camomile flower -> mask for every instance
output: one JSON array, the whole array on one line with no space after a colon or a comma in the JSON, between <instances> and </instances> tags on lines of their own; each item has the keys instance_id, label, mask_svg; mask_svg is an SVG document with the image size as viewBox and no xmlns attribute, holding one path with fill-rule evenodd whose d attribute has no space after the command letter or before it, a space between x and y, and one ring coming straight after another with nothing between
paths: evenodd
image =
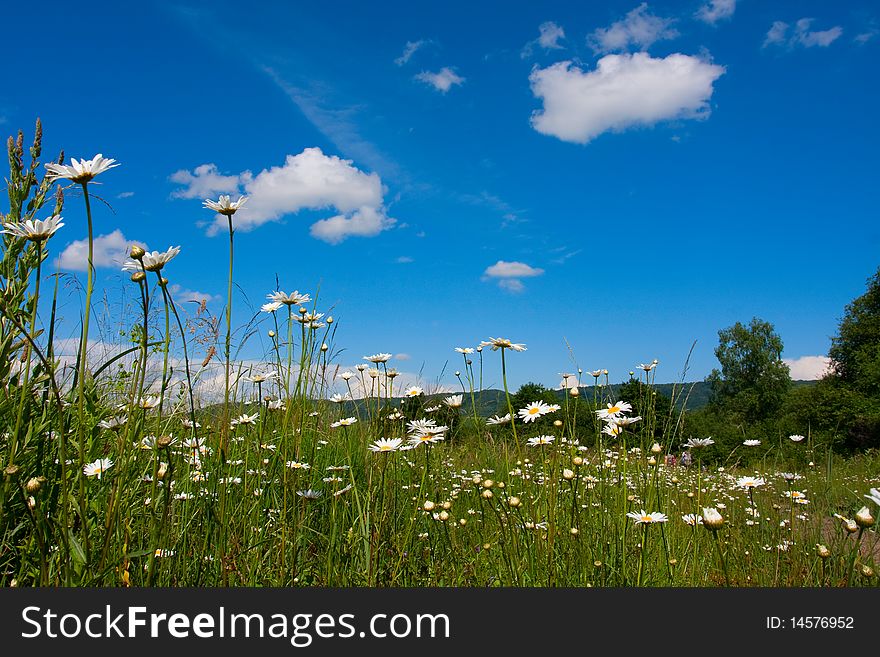
<instances>
[{"instance_id":1,"label":"camomile flower","mask_svg":"<svg viewBox=\"0 0 880 657\"><path fill-rule=\"evenodd\" d=\"M276 400L272 400L267 403L267 410L272 411L278 411L285 410L285 405L283 400L278 399Z\"/></svg>"},{"instance_id":2,"label":"camomile flower","mask_svg":"<svg viewBox=\"0 0 880 657\"><path fill-rule=\"evenodd\" d=\"M221 195L217 201L206 199L203 204L203 207L213 210L218 213L227 216L231 216L247 202L248 198L240 195L238 200L233 202L229 195Z\"/></svg>"},{"instance_id":3,"label":"camomile flower","mask_svg":"<svg viewBox=\"0 0 880 657\"><path fill-rule=\"evenodd\" d=\"M427 430L436 427L436 421L432 419L423 419L412 420L407 423L407 428L410 433L413 433Z\"/></svg>"},{"instance_id":4,"label":"camomile flower","mask_svg":"<svg viewBox=\"0 0 880 657\"><path fill-rule=\"evenodd\" d=\"M98 175L109 169L120 165L114 159L104 158L102 154L98 154L90 160L83 159L79 160L73 158L70 165L66 165L54 163L46 163L45 166L48 172L49 178L53 181L60 179L68 179L75 183L86 183L90 181Z\"/></svg>"},{"instance_id":5,"label":"camomile flower","mask_svg":"<svg viewBox=\"0 0 880 657\"><path fill-rule=\"evenodd\" d=\"M682 516L682 520L687 524L691 526L695 526L703 523L702 517L695 514L686 514Z\"/></svg>"},{"instance_id":6,"label":"camomile flower","mask_svg":"<svg viewBox=\"0 0 880 657\"><path fill-rule=\"evenodd\" d=\"M342 403L346 401L346 397L341 394L337 393L334 393L329 399L329 401L336 403Z\"/></svg>"},{"instance_id":7,"label":"camomile flower","mask_svg":"<svg viewBox=\"0 0 880 657\"><path fill-rule=\"evenodd\" d=\"M255 384L259 383L261 384L267 381L277 378L277 373L273 372L267 372L263 373L259 373L250 375L244 377L245 380Z\"/></svg>"},{"instance_id":8,"label":"camomile flower","mask_svg":"<svg viewBox=\"0 0 880 657\"><path fill-rule=\"evenodd\" d=\"M443 404L451 408L458 408L462 406L463 400L463 395L460 394L447 397L443 400Z\"/></svg>"},{"instance_id":9,"label":"camomile flower","mask_svg":"<svg viewBox=\"0 0 880 657\"><path fill-rule=\"evenodd\" d=\"M481 347L486 346L491 346L493 351L500 349L509 349L518 352L523 352L527 350L525 344L519 343L512 343L509 339L503 338L496 338L490 337L488 341L482 341L480 344Z\"/></svg>"},{"instance_id":10,"label":"camomile flower","mask_svg":"<svg viewBox=\"0 0 880 657\"><path fill-rule=\"evenodd\" d=\"M868 495L867 493L864 497L865 497L873 502L879 506L880 506L880 491L876 488L871 488Z\"/></svg>"},{"instance_id":11,"label":"camomile flower","mask_svg":"<svg viewBox=\"0 0 880 657\"><path fill-rule=\"evenodd\" d=\"M353 425L357 422L357 418L353 417L347 417L349 418L344 418L337 421L331 424L331 428L345 427Z\"/></svg>"},{"instance_id":12,"label":"camomile flower","mask_svg":"<svg viewBox=\"0 0 880 657\"><path fill-rule=\"evenodd\" d=\"M146 397L140 398L136 400L134 405L143 410L149 410L158 406L160 402L160 397L153 395L151 395Z\"/></svg>"},{"instance_id":13,"label":"camomile flower","mask_svg":"<svg viewBox=\"0 0 880 657\"><path fill-rule=\"evenodd\" d=\"M55 215L45 220L26 220L22 222L17 222L3 223L5 230L0 232L13 235L35 242L41 242L46 240L54 234L57 230L65 225L60 215Z\"/></svg>"},{"instance_id":14,"label":"camomile flower","mask_svg":"<svg viewBox=\"0 0 880 657\"><path fill-rule=\"evenodd\" d=\"M83 467L83 473L88 477L97 477L99 480L104 473L115 464L113 461L107 458L102 458L88 464Z\"/></svg>"},{"instance_id":15,"label":"camomile flower","mask_svg":"<svg viewBox=\"0 0 880 657\"><path fill-rule=\"evenodd\" d=\"M324 494L320 491L318 491L311 489L306 490L300 490L296 492L297 495L306 500L316 500Z\"/></svg>"},{"instance_id":16,"label":"camomile flower","mask_svg":"<svg viewBox=\"0 0 880 657\"><path fill-rule=\"evenodd\" d=\"M388 353L379 353L368 356L364 356L363 359L376 364L386 362L392 358L392 354Z\"/></svg>"},{"instance_id":17,"label":"camomile flower","mask_svg":"<svg viewBox=\"0 0 880 657\"><path fill-rule=\"evenodd\" d=\"M517 415L521 418L524 423L532 422L546 414L552 412L550 406L544 403L543 400L529 403L526 407L518 410Z\"/></svg>"},{"instance_id":18,"label":"camomile flower","mask_svg":"<svg viewBox=\"0 0 880 657\"><path fill-rule=\"evenodd\" d=\"M393 452L398 450L404 441L400 438L387 439L383 438L373 442L368 448L371 452Z\"/></svg>"},{"instance_id":19,"label":"camomile flower","mask_svg":"<svg viewBox=\"0 0 880 657\"><path fill-rule=\"evenodd\" d=\"M638 422L642 420L642 416L625 417L627 416L612 416L614 417L606 418L606 423L613 424L621 428L629 426Z\"/></svg>"},{"instance_id":20,"label":"camomile flower","mask_svg":"<svg viewBox=\"0 0 880 657\"><path fill-rule=\"evenodd\" d=\"M469 347L465 348L459 347L455 347L455 351L461 354L465 354L465 355L474 353L474 349Z\"/></svg>"},{"instance_id":21,"label":"camomile flower","mask_svg":"<svg viewBox=\"0 0 880 657\"><path fill-rule=\"evenodd\" d=\"M488 418L486 424L491 426L492 425L501 425L509 423L511 420L511 416L509 413L502 416L496 415L492 417Z\"/></svg>"},{"instance_id":22,"label":"camomile flower","mask_svg":"<svg viewBox=\"0 0 880 657\"><path fill-rule=\"evenodd\" d=\"M278 291L268 294L267 297L270 301L278 302L288 306L305 304L310 302L311 298L309 294L300 293L296 290L289 294L282 291Z\"/></svg>"},{"instance_id":23,"label":"camomile flower","mask_svg":"<svg viewBox=\"0 0 880 657\"><path fill-rule=\"evenodd\" d=\"M143 266L146 271L155 272L161 271L166 264L180 253L180 247L169 247L168 251L163 252L155 251L145 253L142 259Z\"/></svg>"},{"instance_id":24,"label":"camomile flower","mask_svg":"<svg viewBox=\"0 0 880 657\"><path fill-rule=\"evenodd\" d=\"M260 415L256 413L251 415L243 414L236 418L232 420L231 425L233 427L240 425L255 425Z\"/></svg>"},{"instance_id":25,"label":"camomile flower","mask_svg":"<svg viewBox=\"0 0 880 657\"><path fill-rule=\"evenodd\" d=\"M738 486L744 488L748 489L752 489L763 485L766 483L763 478L759 477L744 476L739 478L736 482Z\"/></svg>"},{"instance_id":26,"label":"camomile flower","mask_svg":"<svg viewBox=\"0 0 880 657\"><path fill-rule=\"evenodd\" d=\"M615 422L606 423L602 430L602 433L614 437L618 437L623 430L621 426Z\"/></svg>"},{"instance_id":27,"label":"camomile flower","mask_svg":"<svg viewBox=\"0 0 880 657\"><path fill-rule=\"evenodd\" d=\"M281 308L283 304L279 302L271 302L261 305L261 312L271 313L275 312Z\"/></svg>"},{"instance_id":28,"label":"camomile flower","mask_svg":"<svg viewBox=\"0 0 880 657\"><path fill-rule=\"evenodd\" d=\"M552 444L555 439L555 437L551 435L542 435L527 439L527 445L532 447Z\"/></svg>"},{"instance_id":29,"label":"camomile flower","mask_svg":"<svg viewBox=\"0 0 880 657\"><path fill-rule=\"evenodd\" d=\"M688 448L704 448L714 444L714 440L710 437L705 438L691 438L683 444L683 447Z\"/></svg>"},{"instance_id":30,"label":"camomile flower","mask_svg":"<svg viewBox=\"0 0 880 657\"><path fill-rule=\"evenodd\" d=\"M600 409L595 412L599 419L604 419L612 417L617 417L623 413L632 411L632 406L628 402L619 401L613 404L608 403L606 409Z\"/></svg>"},{"instance_id":31,"label":"camomile flower","mask_svg":"<svg viewBox=\"0 0 880 657\"><path fill-rule=\"evenodd\" d=\"M358 364L355 366L358 371L362 373L366 370L367 370L368 366L367 364L361 363L362 364Z\"/></svg>"},{"instance_id":32,"label":"camomile flower","mask_svg":"<svg viewBox=\"0 0 880 657\"><path fill-rule=\"evenodd\" d=\"M343 380L347 381L354 377L353 373L349 371L344 371L339 375Z\"/></svg>"},{"instance_id":33,"label":"camomile flower","mask_svg":"<svg viewBox=\"0 0 880 657\"><path fill-rule=\"evenodd\" d=\"M589 374L595 378L597 378L601 376L603 372L602 370L594 370L589 372Z\"/></svg>"},{"instance_id":34,"label":"camomile flower","mask_svg":"<svg viewBox=\"0 0 880 657\"><path fill-rule=\"evenodd\" d=\"M423 389L418 386L412 386L407 388L404 393L404 397L415 397L419 396L423 394Z\"/></svg>"},{"instance_id":35,"label":"camomile flower","mask_svg":"<svg viewBox=\"0 0 880 657\"><path fill-rule=\"evenodd\" d=\"M288 461L285 465L289 468L297 470L300 469L309 469L312 467L307 463L295 461Z\"/></svg>"},{"instance_id":36,"label":"camomile flower","mask_svg":"<svg viewBox=\"0 0 880 657\"><path fill-rule=\"evenodd\" d=\"M756 439L747 439L749 440L745 440L742 444L745 446L753 447L754 446L759 446L761 443L761 441Z\"/></svg>"},{"instance_id":37,"label":"camomile flower","mask_svg":"<svg viewBox=\"0 0 880 657\"><path fill-rule=\"evenodd\" d=\"M110 430L114 430L122 427L126 423L128 419L126 415L118 415L105 419L98 423L98 427Z\"/></svg>"},{"instance_id":38,"label":"camomile flower","mask_svg":"<svg viewBox=\"0 0 880 657\"><path fill-rule=\"evenodd\" d=\"M652 370L657 366L657 362L656 361L648 364L639 364L638 367L646 372L650 372Z\"/></svg>"},{"instance_id":39,"label":"camomile flower","mask_svg":"<svg viewBox=\"0 0 880 657\"><path fill-rule=\"evenodd\" d=\"M669 521L666 515L660 512L655 512L649 513L643 510L636 512L629 512L625 515L634 520L635 524L646 524L663 523Z\"/></svg>"},{"instance_id":40,"label":"camomile flower","mask_svg":"<svg viewBox=\"0 0 880 657\"><path fill-rule=\"evenodd\" d=\"M721 528L724 523L724 518L718 511L716 508L708 508L704 507L702 514L702 524L708 529L712 531L716 531Z\"/></svg>"},{"instance_id":41,"label":"camomile flower","mask_svg":"<svg viewBox=\"0 0 880 657\"><path fill-rule=\"evenodd\" d=\"M409 443L413 448L423 444L429 444L438 442L444 440L445 437L442 432L438 432L435 427L435 431L423 432L410 436Z\"/></svg>"},{"instance_id":42,"label":"camomile flower","mask_svg":"<svg viewBox=\"0 0 880 657\"><path fill-rule=\"evenodd\" d=\"M796 435L790 435L789 438L792 441L797 443L802 441L806 438L802 435L794 434Z\"/></svg>"}]
</instances>

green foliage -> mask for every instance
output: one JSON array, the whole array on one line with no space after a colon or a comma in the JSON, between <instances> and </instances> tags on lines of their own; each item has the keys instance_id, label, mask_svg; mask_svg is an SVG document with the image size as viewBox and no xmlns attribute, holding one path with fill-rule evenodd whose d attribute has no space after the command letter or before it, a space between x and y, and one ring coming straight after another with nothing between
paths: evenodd
<instances>
[{"instance_id":1,"label":"green foliage","mask_svg":"<svg viewBox=\"0 0 880 657\"><path fill-rule=\"evenodd\" d=\"M866 292L846 306L844 317L840 322L837 336L833 337L829 355L833 363L834 371L832 376L850 388L871 397L880 396L880 269L867 282L868 288Z\"/></svg>"},{"instance_id":2,"label":"green foliage","mask_svg":"<svg viewBox=\"0 0 880 657\"><path fill-rule=\"evenodd\" d=\"M762 420L775 415L780 410L791 384L788 368L782 360L783 342L770 323L754 317L747 327L739 322L719 332L719 344L715 351L722 370L715 369L708 378L712 388L711 404L744 419Z\"/></svg>"}]
</instances>

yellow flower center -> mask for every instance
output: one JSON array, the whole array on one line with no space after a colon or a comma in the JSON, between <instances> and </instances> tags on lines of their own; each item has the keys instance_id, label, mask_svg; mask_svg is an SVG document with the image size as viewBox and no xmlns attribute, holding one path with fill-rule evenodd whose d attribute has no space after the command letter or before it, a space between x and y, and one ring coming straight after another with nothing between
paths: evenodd
<instances>
[{"instance_id":1,"label":"yellow flower center","mask_svg":"<svg viewBox=\"0 0 880 657\"><path fill-rule=\"evenodd\" d=\"M537 408L532 408L528 410L529 414L529 415L533 415L539 413L541 409Z\"/></svg>"},{"instance_id":2,"label":"yellow flower center","mask_svg":"<svg viewBox=\"0 0 880 657\"><path fill-rule=\"evenodd\" d=\"M391 451L391 449L392 449L390 445L381 445L380 447L380 451Z\"/></svg>"}]
</instances>

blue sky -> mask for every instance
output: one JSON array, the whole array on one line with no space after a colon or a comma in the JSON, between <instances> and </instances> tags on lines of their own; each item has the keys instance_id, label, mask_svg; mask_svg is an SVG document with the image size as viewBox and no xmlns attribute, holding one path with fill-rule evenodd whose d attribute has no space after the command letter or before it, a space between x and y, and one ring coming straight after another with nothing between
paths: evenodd
<instances>
[{"instance_id":1,"label":"blue sky","mask_svg":"<svg viewBox=\"0 0 880 657\"><path fill-rule=\"evenodd\" d=\"M96 207L96 235L110 235L98 281L112 294L124 280L113 260L134 239L155 250L181 244L183 251L166 270L181 295L209 295L209 308L219 315L225 302L226 237L210 234L213 217L200 200L235 191L252 196L236 233L236 282L256 310L279 278L281 289L320 292L319 311L332 307L343 366L379 350L403 355L392 364L427 383L461 364L452 348L500 335L529 346L511 362L511 385L533 380L556 386L559 372L574 370L566 341L582 369L607 368L618 381L639 363L660 359L657 381L677 380L694 340L688 380L704 378L714 366L718 329L758 316L776 325L789 360L825 355L845 305L860 293L878 265L877 124L880 11L873 2L692 2L281 3L163 3L15 4L7 8L6 52L15 54L0 95L0 127L10 134L43 118L47 156L63 147L70 158L100 153L120 161L95 190L114 208ZM64 270L82 268L74 242L86 236L81 200L68 199L64 227L50 243ZM496 353L487 357L487 384L500 385ZM236 325L249 319L244 297L236 293ZM255 336L243 354L258 359L262 350ZM800 361L795 372L809 375L816 362Z\"/></svg>"}]
</instances>

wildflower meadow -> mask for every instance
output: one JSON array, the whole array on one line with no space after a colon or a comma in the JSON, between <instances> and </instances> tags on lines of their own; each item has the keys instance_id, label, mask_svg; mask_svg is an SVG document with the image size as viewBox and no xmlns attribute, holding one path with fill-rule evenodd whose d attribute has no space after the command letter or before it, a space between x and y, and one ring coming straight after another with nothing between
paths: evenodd
<instances>
[{"instance_id":1,"label":"wildflower meadow","mask_svg":"<svg viewBox=\"0 0 880 657\"><path fill-rule=\"evenodd\" d=\"M97 181L107 190L122 162L103 156L43 161L40 124L29 147L20 133L8 141L9 171L0 268L0 462L0 586L59 586L650 587L876 587L880 552L875 520L880 510L880 454L871 450L839 452L829 432L744 434L735 444L693 431L687 399L692 386L682 378L662 395L656 381L674 380L676 368L652 359L634 366L632 373L575 367L541 397L522 402L507 381L531 354L510 326L449 349L459 389L400 384L392 353L365 353L355 368L340 365L347 324L322 305L320 293L295 267L265 281L262 307L245 327L233 324L238 242L236 215L249 198L226 196L204 200L205 219L221 218L228 238L228 261L204 263L226 286L225 306L216 311L175 299L175 258L188 248L169 233L164 252L131 246L124 271L126 341L110 354L92 348L103 317L95 292L92 217L109 209L95 191ZM49 268L60 236L74 224L88 232L88 262L73 349L60 350L58 300L63 277ZM236 355L255 334L267 339L259 363L246 363ZM503 388L492 398L484 386L484 366L501 367Z\"/></svg>"}]
</instances>

